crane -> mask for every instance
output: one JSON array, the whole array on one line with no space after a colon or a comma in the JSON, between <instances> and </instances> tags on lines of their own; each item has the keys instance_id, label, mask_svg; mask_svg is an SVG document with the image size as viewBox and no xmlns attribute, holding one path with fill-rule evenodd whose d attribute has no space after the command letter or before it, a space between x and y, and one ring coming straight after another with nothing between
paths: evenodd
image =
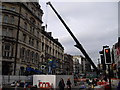
<instances>
[{"instance_id":1,"label":"crane","mask_svg":"<svg viewBox=\"0 0 120 90\"><path fill-rule=\"evenodd\" d=\"M99 71L98 68L97 68L89 56L86 52L83 47L79 42L72 32L71 31L70 29L61 17L57 12L53 6L52 6L51 2L48 2L45 4L49 5L50 5L50 6L60 20L67 30L72 37L73 39L76 43L76 45L73 45L78 48L86 58L95 70L97 73L98 75Z\"/></svg>"}]
</instances>

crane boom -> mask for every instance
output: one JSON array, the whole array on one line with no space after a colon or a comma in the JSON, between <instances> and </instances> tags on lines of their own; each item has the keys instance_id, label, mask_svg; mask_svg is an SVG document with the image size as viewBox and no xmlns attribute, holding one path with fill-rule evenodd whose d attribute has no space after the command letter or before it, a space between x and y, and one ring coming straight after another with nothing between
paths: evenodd
<instances>
[{"instance_id":1,"label":"crane boom","mask_svg":"<svg viewBox=\"0 0 120 90\"><path fill-rule=\"evenodd\" d=\"M96 71L98 74L99 70L98 69L93 62L84 49L77 39L71 31L70 29L61 17L54 8L51 3L52 2L48 2L45 4L49 5L50 5L50 6L58 17L65 27L74 40L76 43L76 45L73 45L76 47L80 50L89 62Z\"/></svg>"}]
</instances>

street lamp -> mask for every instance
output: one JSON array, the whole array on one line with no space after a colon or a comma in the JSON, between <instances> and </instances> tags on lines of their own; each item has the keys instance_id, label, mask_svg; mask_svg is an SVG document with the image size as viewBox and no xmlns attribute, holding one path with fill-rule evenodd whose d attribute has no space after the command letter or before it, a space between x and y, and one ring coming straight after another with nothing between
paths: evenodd
<instances>
[{"instance_id":1,"label":"street lamp","mask_svg":"<svg viewBox=\"0 0 120 90\"><path fill-rule=\"evenodd\" d=\"M98 57L98 67L100 71L100 59Z\"/></svg>"}]
</instances>

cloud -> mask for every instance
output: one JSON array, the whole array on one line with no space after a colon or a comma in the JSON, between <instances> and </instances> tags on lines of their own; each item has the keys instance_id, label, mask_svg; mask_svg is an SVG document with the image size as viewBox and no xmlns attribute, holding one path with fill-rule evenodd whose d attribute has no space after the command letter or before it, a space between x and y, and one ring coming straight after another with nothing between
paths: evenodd
<instances>
[{"instance_id":1,"label":"cloud","mask_svg":"<svg viewBox=\"0 0 120 90\"><path fill-rule=\"evenodd\" d=\"M63 2L119 2L119 0L68 0L70 1L66 0L38 0L41 2L49 2L47 1L56 2L60 2L58 3Z\"/></svg>"}]
</instances>

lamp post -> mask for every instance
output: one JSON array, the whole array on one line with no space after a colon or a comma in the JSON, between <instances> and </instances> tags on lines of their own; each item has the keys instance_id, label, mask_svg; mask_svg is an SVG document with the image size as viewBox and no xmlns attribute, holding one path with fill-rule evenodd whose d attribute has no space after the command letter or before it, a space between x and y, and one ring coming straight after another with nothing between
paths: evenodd
<instances>
[{"instance_id":1,"label":"lamp post","mask_svg":"<svg viewBox=\"0 0 120 90\"><path fill-rule=\"evenodd\" d=\"M17 33L16 39L15 52L14 65L14 76L16 73L16 64L17 60L18 48L18 42L19 36L20 24L21 11L21 3L19 1L19 13L18 20Z\"/></svg>"}]
</instances>

